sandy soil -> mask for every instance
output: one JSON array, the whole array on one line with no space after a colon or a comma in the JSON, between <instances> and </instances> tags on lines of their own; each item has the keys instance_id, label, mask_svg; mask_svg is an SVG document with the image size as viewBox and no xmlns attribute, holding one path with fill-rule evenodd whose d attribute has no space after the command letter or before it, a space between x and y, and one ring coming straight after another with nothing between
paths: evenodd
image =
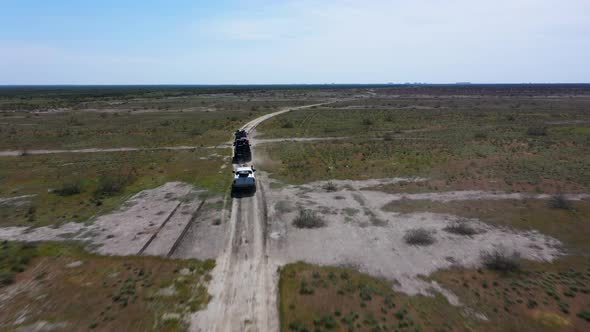
<instances>
[{"instance_id":1,"label":"sandy soil","mask_svg":"<svg viewBox=\"0 0 590 332\"><path fill-rule=\"evenodd\" d=\"M103 254L122 255L134 255L139 254L167 256L171 255L176 242L190 225L197 219L200 209L206 202L198 196L204 191L197 190L188 184L179 182L169 182L157 188L142 191L131 198L117 211L99 217L87 224L79 223L67 223L57 227L40 227L36 228L22 227L10 227L0 228L0 240L38 241L59 240L71 239L83 241L96 251ZM207 225L213 225L203 217L200 221ZM208 198L212 201L220 198Z\"/></svg>"},{"instance_id":2,"label":"sandy soil","mask_svg":"<svg viewBox=\"0 0 590 332\"><path fill-rule=\"evenodd\" d=\"M443 230L448 224L460 219L456 216L430 213L403 214L383 211L382 207L390 201L406 198L440 201L480 199L500 199L549 198L539 195L468 192L430 193L407 195L396 195L362 189L373 186L377 182L412 181L416 179L393 179L386 180L352 181L332 181L340 190L327 193L324 187L326 182L317 182L302 186L284 186L269 193L270 245L273 256L281 265L300 260L325 265L341 265L352 266L366 273L395 281L397 290L410 294L431 294L433 290L443 292L451 303L457 303L456 298L436 285L423 280L419 276L427 276L436 270L450 267L454 265L469 266L479 266L481 252L500 247L517 252L527 259L550 261L559 254L559 241L535 232L518 232L513 230L496 228L476 220L470 221L481 233L468 237L451 234ZM290 224L300 207L315 210L328 224L320 229L299 229ZM433 245L425 247L412 246L405 243L403 237L407 231L419 227L433 231L436 241Z\"/></svg>"},{"instance_id":3,"label":"sandy soil","mask_svg":"<svg viewBox=\"0 0 590 332\"><path fill-rule=\"evenodd\" d=\"M36 195L20 195L22 196L6 197L0 197L0 205L5 204L17 205L24 204L28 203L28 199L33 197Z\"/></svg>"}]
</instances>

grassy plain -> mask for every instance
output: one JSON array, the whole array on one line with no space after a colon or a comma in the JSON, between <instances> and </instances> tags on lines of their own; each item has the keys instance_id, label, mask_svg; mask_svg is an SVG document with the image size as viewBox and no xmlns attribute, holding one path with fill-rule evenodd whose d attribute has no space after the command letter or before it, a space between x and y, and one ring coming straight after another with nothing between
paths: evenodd
<instances>
[{"instance_id":1,"label":"grassy plain","mask_svg":"<svg viewBox=\"0 0 590 332\"><path fill-rule=\"evenodd\" d=\"M316 97L310 97L299 91L289 92L240 87L4 87L0 88L0 151L17 151L16 156L0 156L0 226L16 225L37 226L63 223L69 221L87 221L93 216L110 211L138 191L158 186L169 181L184 181L208 190L213 194L224 193L228 188L231 174L220 167L229 162L224 158L231 153L229 148L213 148L229 141L234 130L253 118L286 106L295 106L314 101ZM32 150L114 149L126 147L148 149L141 151L80 153L32 154ZM176 146L188 146L196 149L170 151L149 149ZM23 200L2 203L1 199L25 195L32 196ZM111 188L102 191L105 181Z\"/></svg>"},{"instance_id":2,"label":"grassy plain","mask_svg":"<svg viewBox=\"0 0 590 332\"><path fill-rule=\"evenodd\" d=\"M2 300L3 308L0 314L0 330L15 330L19 328L34 330L37 322L46 322L45 328L76 330L110 331L114 330L137 331L155 330L160 331L184 331L187 325L183 320L184 316L201 308L209 302L206 286L210 271L214 265L213 261L175 260L153 257L124 257L100 256L87 253L79 245L63 243L34 243L2 242L0 246L0 271L2 278L0 288L11 289Z\"/></svg>"},{"instance_id":3,"label":"grassy plain","mask_svg":"<svg viewBox=\"0 0 590 332\"><path fill-rule=\"evenodd\" d=\"M362 99L332 104L327 107L303 110L282 115L262 124L260 130L264 137L350 137L345 140L268 144L263 148L273 162L265 166L276 177L287 182L298 183L326 179L358 179L401 176L428 176L430 189L483 189L527 190L547 192L588 190L590 183L590 135L590 118L586 111L590 101L587 97L541 97L477 96L464 98L406 97L383 99L376 98Z\"/></svg>"},{"instance_id":4,"label":"grassy plain","mask_svg":"<svg viewBox=\"0 0 590 332\"><path fill-rule=\"evenodd\" d=\"M262 124L259 129L262 138L320 137L346 138L337 140L267 143L258 148L268 161L261 166L282 182L298 184L319 180L342 179L365 179L407 176L428 178L422 182L406 182L369 188L387 193L415 193L460 190L507 191L558 194L563 193L587 193L590 189L590 123L588 91L528 90L523 87L509 91L500 89L471 90L427 88L413 90L413 94L394 89L375 90L375 96L348 100L278 116ZM551 262L520 261L518 270L503 273L487 269L450 268L423 278L435 281L458 296L463 306L452 306L442 297L407 296L393 291L391 283L358 273L352 269L309 265L301 263L287 265L281 272L280 293L282 331L583 331L590 328L590 263L587 258L589 247L588 200L572 201L562 208L550 207L551 200L484 200L440 202L428 200L403 200L390 203L383 209L400 213L431 212L478 219L489 224L516 230L537 231L561 240L566 255ZM374 289L370 300L363 295L367 289ZM478 319L478 314L486 315L487 320ZM349 277L344 279L339 277L344 271ZM395 308L387 307L392 298Z\"/></svg>"},{"instance_id":5,"label":"grassy plain","mask_svg":"<svg viewBox=\"0 0 590 332\"><path fill-rule=\"evenodd\" d=\"M282 268L279 287L280 298L281 330L286 331L534 331L582 331L590 328L590 319L586 318L590 308L590 262L587 257L574 256L561 260L554 264L523 262L520 270L508 273L503 273L485 269L455 269L439 271L430 277L458 295L464 307L451 305L440 294L434 297L411 296L393 291L391 282L371 277L348 268L315 266L303 263L290 264ZM485 314L486 320L480 319Z\"/></svg>"},{"instance_id":6,"label":"grassy plain","mask_svg":"<svg viewBox=\"0 0 590 332\"><path fill-rule=\"evenodd\" d=\"M212 194L225 192L231 177L219 167L228 162L223 158L231 152L227 149L202 149L175 151L142 151L99 153L35 155L0 158L0 181L4 184L0 188L0 197L10 197L24 195L35 195L26 199L30 204L0 203L0 226L15 225L38 226L74 221L86 221L92 216L108 212L138 191L155 187L170 181L184 181L209 190ZM121 187L107 192L100 191L101 182L112 178ZM79 188L79 192L65 195L56 191L74 182Z\"/></svg>"},{"instance_id":7,"label":"grassy plain","mask_svg":"<svg viewBox=\"0 0 590 332\"><path fill-rule=\"evenodd\" d=\"M281 331L437 331L452 331L459 327L463 330L476 327L476 320L462 316L458 308L449 305L443 297L408 296L394 291L390 282L368 276L349 268L331 267L323 267L302 263L287 264L282 270L279 283L281 326Z\"/></svg>"}]
</instances>

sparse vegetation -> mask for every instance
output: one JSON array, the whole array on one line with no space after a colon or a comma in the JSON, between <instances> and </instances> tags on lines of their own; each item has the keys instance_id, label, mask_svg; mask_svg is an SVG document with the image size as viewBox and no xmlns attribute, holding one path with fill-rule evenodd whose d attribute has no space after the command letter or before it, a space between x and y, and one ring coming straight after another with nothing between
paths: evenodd
<instances>
[{"instance_id":1,"label":"sparse vegetation","mask_svg":"<svg viewBox=\"0 0 590 332\"><path fill-rule=\"evenodd\" d=\"M399 329L410 331L436 330L443 324L451 330L473 320L469 317L462 317L460 308L451 306L441 297L410 296L394 291L390 282L369 276L350 269L325 266L320 267L304 263L287 264L281 269L279 284L281 331L386 331ZM305 291L301 290L304 281Z\"/></svg>"},{"instance_id":2,"label":"sparse vegetation","mask_svg":"<svg viewBox=\"0 0 590 332\"><path fill-rule=\"evenodd\" d=\"M424 228L414 228L416 229L411 229L406 232L403 238L406 243L410 245L419 246L426 246L431 245L435 242L435 238L432 231L428 230Z\"/></svg>"},{"instance_id":3,"label":"sparse vegetation","mask_svg":"<svg viewBox=\"0 0 590 332\"><path fill-rule=\"evenodd\" d=\"M486 268L500 272L514 272L520 270L520 255L516 252L510 252L505 248L501 247L490 251L485 251L481 253L481 258L483 263Z\"/></svg>"},{"instance_id":4,"label":"sparse vegetation","mask_svg":"<svg viewBox=\"0 0 590 332\"><path fill-rule=\"evenodd\" d=\"M374 125L374 121L373 120L368 118L364 118L362 121L362 124L365 126L370 126Z\"/></svg>"},{"instance_id":5,"label":"sparse vegetation","mask_svg":"<svg viewBox=\"0 0 590 332\"><path fill-rule=\"evenodd\" d=\"M471 236L477 234L478 232L471 224L470 222L463 220L459 220L461 221L454 221L452 222L443 229L449 233L466 236Z\"/></svg>"},{"instance_id":6,"label":"sparse vegetation","mask_svg":"<svg viewBox=\"0 0 590 332\"><path fill-rule=\"evenodd\" d=\"M590 310L583 310L577 313L578 318L579 317L583 319L588 322L590 322Z\"/></svg>"},{"instance_id":7,"label":"sparse vegetation","mask_svg":"<svg viewBox=\"0 0 590 332\"><path fill-rule=\"evenodd\" d=\"M290 129L295 127L294 126L293 122L289 121L287 121L283 123L281 127L286 129Z\"/></svg>"},{"instance_id":8,"label":"sparse vegetation","mask_svg":"<svg viewBox=\"0 0 590 332\"><path fill-rule=\"evenodd\" d=\"M100 256L87 253L79 245L59 243L34 243L2 242L0 246L0 288L12 282L16 276L26 284L39 284L43 286L20 289L18 297L9 297L4 300L5 306L0 314L0 329L14 328L13 317L17 317L22 308L21 304L25 303L30 311L22 325L44 320L51 321L53 317L66 318L70 325L105 330L145 331L150 330L164 330L171 325L164 319L160 319L164 313L174 310L181 313L180 318L202 308L210 299L203 281L214 265L213 261L173 260L154 257L122 257ZM173 287L175 291L171 294L159 295L161 289ZM177 326L180 331L187 328L185 322L179 319ZM73 267L64 267L75 260L82 263ZM181 268L191 272L181 274ZM43 300L38 300L42 294Z\"/></svg>"},{"instance_id":9,"label":"sparse vegetation","mask_svg":"<svg viewBox=\"0 0 590 332\"><path fill-rule=\"evenodd\" d=\"M532 136L546 136L547 134L547 128L545 127L529 127L527 130L527 135Z\"/></svg>"},{"instance_id":10,"label":"sparse vegetation","mask_svg":"<svg viewBox=\"0 0 590 332\"><path fill-rule=\"evenodd\" d=\"M121 174L105 174L100 177L98 181L98 185L94 195L101 196L111 196L121 192L122 190L134 180L134 177L130 174L125 175Z\"/></svg>"},{"instance_id":11,"label":"sparse vegetation","mask_svg":"<svg viewBox=\"0 0 590 332\"><path fill-rule=\"evenodd\" d=\"M567 256L552 262L537 262L522 260L518 273L508 273L487 269L455 268L434 273L433 279L458 296L463 304L486 315L491 326L479 326L478 330L504 331L513 330L532 332L545 328L555 331L587 330L590 322L579 314L590 304L590 291L586 274L590 266L587 256ZM550 321L552 325L537 325L540 319Z\"/></svg>"},{"instance_id":12,"label":"sparse vegetation","mask_svg":"<svg viewBox=\"0 0 590 332\"><path fill-rule=\"evenodd\" d=\"M25 270L32 259L37 255L36 250L36 246L33 244L2 241L0 244L0 287L8 285L14 282L16 274Z\"/></svg>"},{"instance_id":13,"label":"sparse vegetation","mask_svg":"<svg viewBox=\"0 0 590 332\"><path fill-rule=\"evenodd\" d=\"M78 179L71 179L63 182L60 188L56 189L55 192L56 193L61 196L70 196L78 194L82 192L82 182Z\"/></svg>"},{"instance_id":14,"label":"sparse vegetation","mask_svg":"<svg viewBox=\"0 0 590 332\"><path fill-rule=\"evenodd\" d=\"M323 189L328 192L334 192L338 190L338 188L334 182L330 181L323 186Z\"/></svg>"},{"instance_id":15,"label":"sparse vegetation","mask_svg":"<svg viewBox=\"0 0 590 332\"><path fill-rule=\"evenodd\" d=\"M301 228L316 228L323 227L325 224L324 220L319 216L318 216L316 212L308 209L300 208L297 215L294 220L293 223L296 227Z\"/></svg>"}]
</instances>

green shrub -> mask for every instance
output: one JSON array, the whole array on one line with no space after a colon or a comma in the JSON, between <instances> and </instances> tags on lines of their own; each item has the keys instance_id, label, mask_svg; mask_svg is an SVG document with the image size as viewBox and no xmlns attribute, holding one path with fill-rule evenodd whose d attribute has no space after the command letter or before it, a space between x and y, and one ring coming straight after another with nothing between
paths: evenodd
<instances>
[{"instance_id":1,"label":"green shrub","mask_svg":"<svg viewBox=\"0 0 590 332\"><path fill-rule=\"evenodd\" d=\"M11 271L0 271L0 287L2 286L6 286L12 284L14 281L15 273Z\"/></svg>"},{"instance_id":2,"label":"green shrub","mask_svg":"<svg viewBox=\"0 0 590 332\"><path fill-rule=\"evenodd\" d=\"M67 180L63 183L62 183L61 187L55 190L54 192L59 195L62 196L70 196L78 194L82 192L82 185L80 181L78 180Z\"/></svg>"},{"instance_id":3,"label":"green shrub","mask_svg":"<svg viewBox=\"0 0 590 332\"><path fill-rule=\"evenodd\" d=\"M290 121L286 121L288 122L284 122L281 126L281 128L289 129L294 128L294 124Z\"/></svg>"},{"instance_id":4,"label":"green shrub","mask_svg":"<svg viewBox=\"0 0 590 332\"><path fill-rule=\"evenodd\" d=\"M370 126L374 125L374 121L368 118L366 118L362 120L362 124L366 126Z\"/></svg>"},{"instance_id":5,"label":"green shrub","mask_svg":"<svg viewBox=\"0 0 590 332\"><path fill-rule=\"evenodd\" d=\"M577 315L578 317L583 319L589 322L590 322L590 311L588 310L583 310L577 313Z\"/></svg>"},{"instance_id":6,"label":"green shrub","mask_svg":"<svg viewBox=\"0 0 590 332\"><path fill-rule=\"evenodd\" d=\"M288 327L290 331L299 332L309 332L309 330L301 321L297 320L289 323Z\"/></svg>"},{"instance_id":7,"label":"green shrub","mask_svg":"<svg viewBox=\"0 0 590 332\"><path fill-rule=\"evenodd\" d=\"M14 282L14 278L16 274L24 271L31 260L37 253L37 246L29 243L11 242L4 241L0 247L0 287L8 285Z\"/></svg>"},{"instance_id":8,"label":"green shrub","mask_svg":"<svg viewBox=\"0 0 590 332\"><path fill-rule=\"evenodd\" d=\"M299 293L302 295L310 295L314 294L314 289L308 285L306 281L304 280L302 280L300 284L300 286Z\"/></svg>"},{"instance_id":9,"label":"green shrub","mask_svg":"<svg viewBox=\"0 0 590 332\"><path fill-rule=\"evenodd\" d=\"M98 185L95 194L98 196L111 196L119 193L129 184L133 181L133 177L129 175L119 175L107 174L109 175L104 175L99 178Z\"/></svg>"},{"instance_id":10,"label":"green shrub","mask_svg":"<svg viewBox=\"0 0 590 332\"><path fill-rule=\"evenodd\" d=\"M547 134L547 128L545 127L529 127L527 130L527 135L532 136L546 136Z\"/></svg>"}]
</instances>

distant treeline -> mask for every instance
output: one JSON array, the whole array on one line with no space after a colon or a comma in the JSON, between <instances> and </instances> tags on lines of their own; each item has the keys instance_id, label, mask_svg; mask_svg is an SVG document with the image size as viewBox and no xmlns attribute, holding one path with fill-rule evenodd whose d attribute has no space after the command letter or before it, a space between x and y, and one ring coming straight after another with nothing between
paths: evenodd
<instances>
[{"instance_id":1,"label":"distant treeline","mask_svg":"<svg viewBox=\"0 0 590 332\"><path fill-rule=\"evenodd\" d=\"M31 97L39 97L61 99L78 98L131 98L140 97L155 98L192 95L226 93L237 94L270 91L309 90L323 89L328 90L355 89L385 89L387 93L398 93L403 95L420 94L440 95L455 94L489 94L516 95L559 93L577 93L588 94L590 90L590 84L422 84L328 84L264 85L78 85L24 86L0 86L0 98L21 98L26 100Z\"/></svg>"}]
</instances>

